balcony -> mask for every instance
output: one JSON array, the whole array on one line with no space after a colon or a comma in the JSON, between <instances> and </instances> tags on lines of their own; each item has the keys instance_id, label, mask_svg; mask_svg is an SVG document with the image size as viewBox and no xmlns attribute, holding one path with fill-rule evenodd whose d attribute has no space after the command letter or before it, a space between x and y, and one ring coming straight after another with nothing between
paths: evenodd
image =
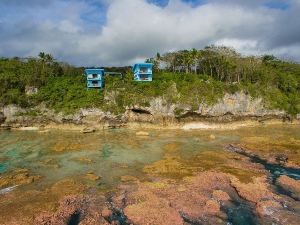
<instances>
[{"instance_id":1,"label":"balcony","mask_svg":"<svg viewBox=\"0 0 300 225\"><path fill-rule=\"evenodd\" d=\"M88 74L87 76L87 80L101 80L102 79L101 74Z\"/></svg>"}]
</instances>

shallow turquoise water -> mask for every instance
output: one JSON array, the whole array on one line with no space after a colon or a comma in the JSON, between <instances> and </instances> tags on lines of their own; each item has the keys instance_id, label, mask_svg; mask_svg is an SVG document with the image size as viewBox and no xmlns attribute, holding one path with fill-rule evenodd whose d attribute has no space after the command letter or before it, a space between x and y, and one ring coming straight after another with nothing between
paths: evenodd
<instances>
[{"instance_id":1,"label":"shallow turquoise water","mask_svg":"<svg viewBox=\"0 0 300 225\"><path fill-rule=\"evenodd\" d=\"M259 136L270 135L274 132L278 135L300 139L300 133L297 127L280 127L280 129L271 129L268 127L262 127L258 128L251 128L229 131L150 131L150 137L139 137L135 135L135 131L125 129L105 131L93 134L83 134L76 132L51 131L46 133L35 131L8 132L6 131L0 132L0 156L7 159L0 163L0 173L8 172L18 168L24 168L29 169L31 173L44 176L40 184L50 184L66 177L84 174L89 171L93 171L103 178L101 182L111 185L119 181L120 176L125 175L143 176L142 169L146 164L150 164L161 159L165 153L164 147L166 144L175 143L179 146L176 153L182 158L187 160L204 151L223 151L223 147L228 143L237 142L246 135L255 135ZM75 158L85 157L93 161L90 163L81 162ZM216 137L213 141L208 138L211 133Z\"/></svg>"},{"instance_id":2,"label":"shallow turquoise water","mask_svg":"<svg viewBox=\"0 0 300 225\"><path fill-rule=\"evenodd\" d=\"M262 126L253 128L245 128L237 130L219 131L182 131L164 130L160 131L154 130L149 131L150 137L139 137L135 135L136 131L123 129L104 131L92 134L83 134L76 132L51 131L46 133L37 131L13 131L15 132L4 131L0 132L0 176L11 172L18 168L23 168L28 169L31 175L39 175L43 178L29 185L20 186L19 189L38 189L43 190L51 186L58 181L69 177L82 179L88 171L93 171L96 175L101 176L100 180L92 184L98 187L102 186L105 189L110 189L119 185L121 176L126 175L131 175L137 177L142 180L150 177L142 171L144 166L160 160L170 151L172 156L179 157L190 167L189 162L195 161L196 156L204 152L210 152L224 154L224 146L230 143L238 143L245 137L276 137L299 140L300 138L300 130L298 126L294 126L266 127ZM250 207L246 205L240 204L227 209L230 221L234 224L253 224L253 222L245 223L248 217L252 218L253 215ZM209 160L215 163L213 158L208 154L204 160ZM168 144L174 144L175 149L166 149ZM213 134L215 139L208 138ZM241 218L241 212L245 215ZM90 162L83 160L92 160ZM200 161L197 165L201 165ZM82 158L83 161L78 160Z\"/></svg>"},{"instance_id":3,"label":"shallow turquoise water","mask_svg":"<svg viewBox=\"0 0 300 225\"><path fill-rule=\"evenodd\" d=\"M108 185L112 185L118 182L122 175L131 175L139 177L143 176L142 169L146 164L150 164L161 159L164 155L164 145L171 143L176 143L180 146L177 153L182 157L192 157L202 151L208 149L213 150L222 149L222 144L226 141L238 140L238 136L227 136L217 135L215 140L211 141L206 138L210 133L196 132L164 131L150 131L150 137L136 137L135 131L125 130L112 130L91 134L83 134L76 132L71 132L51 131L46 133L42 133L37 131L4 132L0 132L0 157L4 157L8 159L0 164L0 173L10 172L17 168L24 168L29 169L31 174L41 175L43 179L35 185L49 185L63 178L79 175L83 175L89 171L94 171L95 174L102 177L101 182ZM82 162L76 159L81 157L87 158L93 161L90 163Z\"/></svg>"}]
</instances>

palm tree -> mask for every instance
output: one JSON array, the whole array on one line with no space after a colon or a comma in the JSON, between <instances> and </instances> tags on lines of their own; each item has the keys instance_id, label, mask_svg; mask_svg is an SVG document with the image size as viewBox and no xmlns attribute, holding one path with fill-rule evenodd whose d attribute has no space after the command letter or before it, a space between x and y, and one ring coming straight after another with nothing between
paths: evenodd
<instances>
[{"instance_id":1,"label":"palm tree","mask_svg":"<svg viewBox=\"0 0 300 225\"><path fill-rule=\"evenodd\" d=\"M46 60L46 53L44 52L40 52L38 56L39 56L40 60L42 63L42 70L44 70L44 68Z\"/></svg>"},{"instance_id":2,"label":"palm tree","mask_svg":"<svg viewBox=\"0 0 300 225\"><path fill-rule=\"evenodd\" d=\"M49 64L50 64L54 61L54 57L50 54L46 54L45 57L45 62Z\"/></svg>"},{"instance_id":3,"label":"palm tree","mask_svg":"<svg viewBox=\"0 0 300 225\"><path fill-rule=\"evenodd\" d=\"M161 56L159 52L157 52L156 56L156 60L155 60L157 64L157 67L158 71L159 71L161 59Z\"/></svg>"},{"instance_id":4,"label":"palm tree","mask_svg":"<svg viewBox=\"0 0 300 225\"><path fill-rule=\"evenodd\" d=\"M190 52L190 56L192 61L193 61L192 63L194 67L194 71L196 75L197 72L197 65L198 57L198 53L197 49L193 48Z\"/></svg>"},{"instance_id":5,"label":"palm tree","mask_svg":"<svg viewBox=\"0 0 300 225\"><path fill-rule=\"evenodd\" d=\"M46 53L44 52L40 52L39 55L38 55L42 62L43 60L44 62L46 55Z\"/></svg>"}]
</instances>

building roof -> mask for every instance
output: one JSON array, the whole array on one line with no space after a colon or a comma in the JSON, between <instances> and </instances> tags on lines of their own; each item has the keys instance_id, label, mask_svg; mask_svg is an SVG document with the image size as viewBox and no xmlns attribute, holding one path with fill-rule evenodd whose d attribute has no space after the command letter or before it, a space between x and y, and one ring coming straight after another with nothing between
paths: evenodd
<instances>
[{"instance_id":1,"label":"building roof","mask_svg":"<svg viewBox=\"0 0 300 225\"><path fill-rule=\"evenodd\" d=\"M105 72L104 71L104 69L85 69L85 74L97 74Z\"/></svg>"},{"instance_id":2,"label":"building roof","mask_svg":"<svg viewBox=\"0 0 300 225\"><path fill-rule=\"evenodd\" d=\"M135 68L138 67L151 67L152 69L153 65L152 63L137 63L133 65L133 70L137 69Z\"/></svg>"}]
</instances>

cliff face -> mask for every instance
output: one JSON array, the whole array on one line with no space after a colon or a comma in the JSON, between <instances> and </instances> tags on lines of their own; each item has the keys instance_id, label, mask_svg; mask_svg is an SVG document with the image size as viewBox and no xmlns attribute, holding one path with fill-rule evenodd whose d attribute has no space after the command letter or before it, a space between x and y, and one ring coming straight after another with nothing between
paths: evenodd
<instances>
[{"instance_id":1,"label":"cliff face","mask_svg":"<svg viewBox=\"0 0 300 225\"><path fill-rule=\"evenodd\" d=\"M107 112L103 112L102 110L94 108L88 109L80 109L77 113L70 115L65 115L62 113L57 113L43 106L40 106L33 109L27 110L14 106L6 106L0 111L4 112L0 115L0 122L4 122L4 118L6 118L5 123L23 126L30 126L33 124L46 124L51 122L60 124L64 123L81 124L86 125L101 124L113 127L132 122L158 124L164 125L175 124L179 122L198 121L203 121L226 122L247 119L260 119L277 118L282 119L286 117L286 113L282 111L265 109L262 98L257 98L255 99L243 92L238 92L234 94L227 94L214 105L200 104L198 110L193 111L190 105L181 105L169 103L161 97L152 99L148 107L142 107L137 105L133 106L127 106L125 114L117 116ZM30 115L29 110L36 110L40 113L36 115ZM181 112L176 114L175 112Z\"/></svg>"},{"instance_id":2,"label":"cliff face","mask_svg":"<svg viewBox=\"0 0 300 225\"><path fill-rule=\"evenodd\" d=\"M227 94L214 105L200 104L198 110L193 111L190 105L182 105L170 104L161 98L157 98L152 100L149 107L141 107L135 106L127 109L126 118L129 121L149 121L153 122L170 121L188 121L201 120L218 121L222 122L238 120L249 118L282 118L286 117L285 111L265 109L262 98L257 98L255 99L243 92L238 92L234 94ZM177 109L182 113L175 114Z\"/></svg>"},{"instance_id":3,"label":"cliff face","mask_svg":"<svg viewBox=\"0 0 300 225\"><path fill-rule=\"evenodd\" d=\"M238 92L234 94L226 94L223 98L218 101L218 103L212 106L200 105L198 113L205 116L223 116L227 114L238 116L253 116L257 117L270 116L268 115L275 116L282 116L285 114L283 111L275 110L268 110L264 107L262 98L258 98L254 99L249 95L248 95L243 92Z\"/></svg>"}]
</instances>

